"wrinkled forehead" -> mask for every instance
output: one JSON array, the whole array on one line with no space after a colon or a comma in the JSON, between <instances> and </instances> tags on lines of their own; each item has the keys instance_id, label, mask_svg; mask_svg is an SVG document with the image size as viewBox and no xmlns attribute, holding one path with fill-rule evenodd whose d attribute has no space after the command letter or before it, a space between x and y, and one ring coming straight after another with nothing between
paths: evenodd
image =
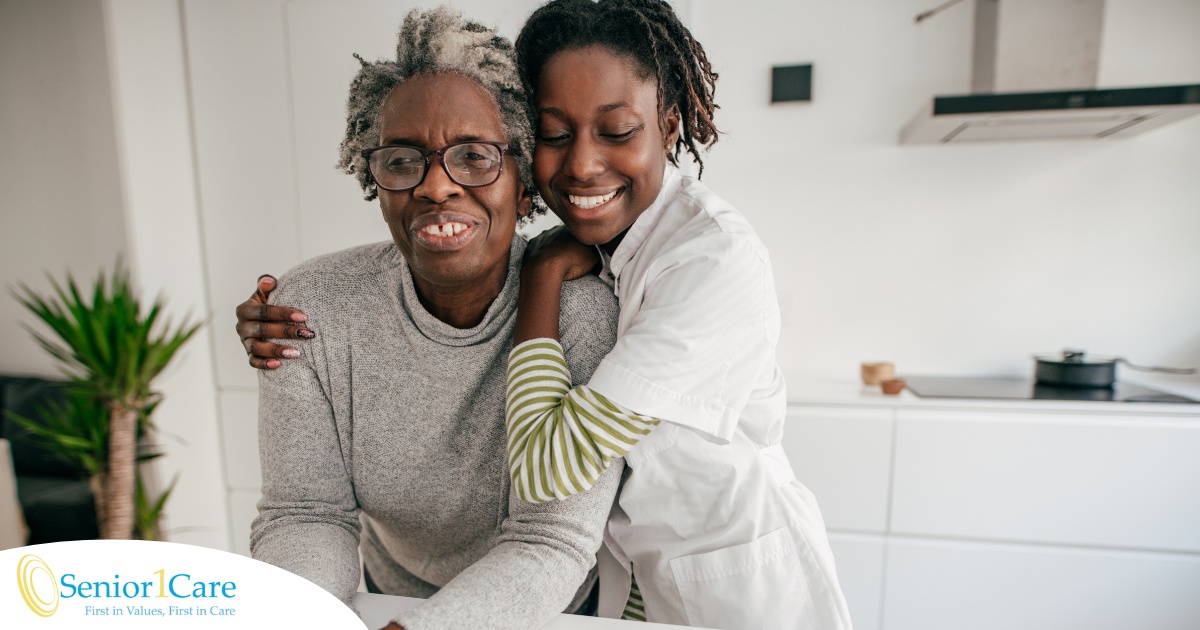
<instances>
[{"instance_id":1,"label":"wrinkled forehead","mask_svg":"<svg viewBox=\"0 0 1200 630\"><path fill-rule=\"evenodd\" d=\"M507 141L500 110L491 94L475 80L457 73L438 73L413 76L394 87L386 98L380 110L378 123L381 144L411 144L428 148L438 148L457 141L472 140Z\"/></svg>"}]
</instances>

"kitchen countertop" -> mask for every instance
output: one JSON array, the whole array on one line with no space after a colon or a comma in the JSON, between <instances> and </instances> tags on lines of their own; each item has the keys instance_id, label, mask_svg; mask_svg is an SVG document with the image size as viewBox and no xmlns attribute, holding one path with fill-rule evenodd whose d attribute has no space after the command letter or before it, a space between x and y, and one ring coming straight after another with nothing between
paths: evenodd
<instances>
[{"instance_id":1,"label":"kitchen countertop","mask_svg":"<svg viewBox=\"0 0 1200 630\"><path fill-rule=\"evenodd\" d=\"M377 630L385 626L394 615L401 611L414 607L424 600L416 598L366 593L355 593L354 603L360 612L368 630ZM645 630L681 628L675 625L617 620L613 619L561 614L544 627L544 630Z\"/></svg>"},{"instance_id":2,"label":"kitchen countertop","mask_svg":"<svg viewBox=\"0 0 1200 630\"><path fill-rule=\"evenodd\" d=\"M1126 413L1200 416L1200 404L1046 400L955 398L921 398L907 389L894 396L884 395L878 386L865 386L859 380L848 378L810 377L787 382L789 405L844 405L912 408L965 409L978 410L993 409L1021 411L1077 412L1112 414ZM1156 389L1169 393L1200 400L1200 380L1193 377L1157 377L1145 375L1121 381Z\"/></svg>"}]
</instances>

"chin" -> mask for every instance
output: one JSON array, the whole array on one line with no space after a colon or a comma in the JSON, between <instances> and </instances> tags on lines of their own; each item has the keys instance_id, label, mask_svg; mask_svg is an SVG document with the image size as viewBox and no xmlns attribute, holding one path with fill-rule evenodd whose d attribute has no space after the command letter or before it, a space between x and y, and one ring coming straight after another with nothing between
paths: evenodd
<instances>
[{"instance_id":1,"label":"chin","mask_svg":"<svg viewBox=\"0 0 1200 630\"><path fill-rule=\"evenodd\" d=\"M463 256L461 252L454 252L442 253L431 254L427 253L415 255L416 260L409 260L410 266L417 270L428 280L441 284L456 284L464 280L468 280L479 274L479 265L477 261L467 256Z\"/></svg>"},{"instance_id":2,"label":"chin","mask_svg":"<svg viewBox=\"0 0 1200 630\"><path fill-rule=\"evenodd\" d=\"M610 231L603 221L593 220L581 220L566 213L555 212L559 219L577 240L586 245L599 245L607 242L613 238L609 235Z\"/></svg>"},{"instance_id":3,"label":"chin","mask_svg":"<svg viewBox=\"0 0 1200 630\"><path fill-rule=\"evenodd\" d=\"M601 245L610 241L613 237L603 228L591 226L576 226L568 224L567 227L575 238L582 243L590 246L597 245Z\"/></svg>"}]
</instances>

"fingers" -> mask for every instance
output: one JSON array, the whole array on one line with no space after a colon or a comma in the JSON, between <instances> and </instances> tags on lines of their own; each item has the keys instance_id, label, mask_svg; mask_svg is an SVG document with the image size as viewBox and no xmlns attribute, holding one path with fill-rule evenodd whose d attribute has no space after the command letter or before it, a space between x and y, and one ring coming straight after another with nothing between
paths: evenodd
<instances>
[{"instance_id":1,"label":"fingers","mask_svg":"<svg viewBox=\"0 0 1200 630\"><path fill-rule=\"evenodd\" d=\"M272 305L257 301L257 295L237 306L236 311L239 323L252 321L271 322L289 322L302 323L308 320L307 315L296 309L284 306Z\"/></svg>"},{"instance_id":2,"label":"fingers","mask_svg":"<svg viewBox=\"0 0 1200 630\"><path fill-rule=\"evenodd\" d=\"M265 359L278 358L283 358L292 359L301 357L301 353L298 349L268 341L250 340L248 344L249 348L249 353L251 356Z\"/></svg>"},{"instance_id":3,"label":"fingers","mask_svg":"<svg viewBox=\"0 0 1200 630\"><path fill-rule=\"evenodd\" d=\"M259 357L250 356L249 363L253 368L263 370L272 370L277 368L281 365L281 361L277 359L267 359Z\"/></svg>"},{"instance_id":4,"label":"fingers","mask_svg":"<svg viewBox=\"0 0 1200 630\"><path fill-rule=\"evenodd\" d=\"M235 328L248 355L249 364L256 369L269 370L278 368L282 363L281 359L297 358L302 355L298 349L270 342L265 339L312 339L316 334L303 324L309 319L303 312L289 307L268 304L270 293L277 287L277 280L267 273L259 277L256 290L248 300L237 306L236 311L238 322Z\"/></svg>"},{"instance_id":5,"label":"fingers","mask_svg":"<svg viewBox=\"0 0 1200 630\"><path fill-rule=\"evenodd\" d=\"M248 339L244 345L249 356L249 362L251 366L257 369L271 370L279 367L282 363L280 359L293 359L301 357L301 352L295 348L278 344L271 342Z\"/></svg>"},{"instance_id":6,"label":"fingers","mask_svg":"<svg viewBox=\"0 0 1200 630\"><path fill-rule=\"evenodd\" d=\"M265 274L258 279L257 289L247 301L239 305L237 311L239 319L247 319L271 321L307 322L307 316L299 310L283 306L268 306L269 294L276 288L277 282L275 278L269 274Z\"/></svg>"},{"instance_id":7,"label":"fingers","mask_svg":"<svg viewBox=\"0 0 1200 630\"><path fill-rule=\"evenodd\" d=\"M243 342L248 339L262 340L267 339L311 339L315 337L315 333L301 324L284 324L252 320L250 321L239 321L235 328Z\"/></svg>"},{"instance_id":8,"label":"fingers","mask_svg":"<svg viewBox=\"0 0 1200 630\"><path fill-rule=\"evenodd\" d=\"M265 303L269 300L269 295L277 285L277 280L271 274L263 274L258 280L256 292L250 300Z\"/></svg>"}]
</instances>

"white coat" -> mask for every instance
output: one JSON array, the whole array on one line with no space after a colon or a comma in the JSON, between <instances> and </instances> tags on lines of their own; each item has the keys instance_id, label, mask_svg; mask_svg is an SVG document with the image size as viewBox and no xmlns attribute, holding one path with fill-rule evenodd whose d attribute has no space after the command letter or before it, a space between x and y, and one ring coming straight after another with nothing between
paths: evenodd
<instances>
[{"instance_id":1,"label":"white coat","mask_svg":"<svg viewBox=\"0 0 1200 630\"><path fill-rule=\"evenodd\" d=\"M603 278L613 286L621 306L617 345L596 370L588 386L617 404L664 421L627 454L625 478L608 524L599 560L600 616L619 617L628 597L632 570L643 596L648 621L732 630L763 629L842 630L852 628L822 519L813 495L796 479L780 444L786 407L786 388L774 356L780 316L767 252L744 217L700 183L668 165L659 197L635 222L611 257L604 256Z\"/></svg>"}]
</instances>

